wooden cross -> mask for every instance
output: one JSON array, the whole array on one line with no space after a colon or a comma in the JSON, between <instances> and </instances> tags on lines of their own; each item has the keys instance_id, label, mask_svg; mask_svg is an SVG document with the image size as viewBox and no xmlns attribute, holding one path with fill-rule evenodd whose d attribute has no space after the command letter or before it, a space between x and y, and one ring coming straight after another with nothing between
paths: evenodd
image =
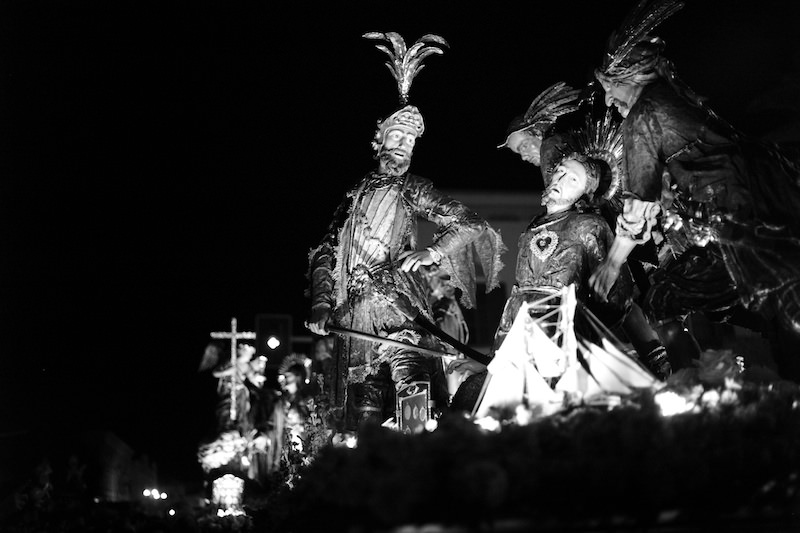
<instances>
[{"instance_id":1,"label":"wooden cross","mask_svg":"<svg viewBox=\"0 0 800 533\"><path fill-rule=\"evenodd\" d=\"M236 395L238 375L237 356L237 341L240 339L256 339L256 332L237 332L237 320L235 317L231 319L231 330L227 332L213 332L209 335L214 339L231 339L231 360L232 370L230 418L234 422L237 416L236 407Z\"/></svg>"}]
</instances>

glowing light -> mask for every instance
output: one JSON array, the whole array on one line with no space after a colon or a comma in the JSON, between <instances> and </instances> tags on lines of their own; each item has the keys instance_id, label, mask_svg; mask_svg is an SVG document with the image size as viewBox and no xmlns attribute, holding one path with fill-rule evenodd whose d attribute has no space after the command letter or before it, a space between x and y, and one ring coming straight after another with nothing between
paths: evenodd
<instances>
[{"instance_id":1,"label":"glowing light","mask_svg":"<svg viewBox=\"0 0 800 533\"><path fill-rule=\"evenodd\" d=\"M155 499L159 499L160 497L160 493L157 489L153 489L151 492L151 496Z\"/></svg>"},{"instance_id":2,"label":"glowing light","mask_svg":"<svg viewBox=\"0 0 800 533\"><path fill-rule=\"evenodd\" d=\"M438 426L438 421L433 419L430 419L425 422L425 430L431 432L436 430Z\"/></svg>"},{"instance_id":3,"label":"glowing light","mask_svg":"<svg viewBox=\"0 0 800 533\"><path fill-rule=\"evenodd\" d=\"M175 516L176 513L174 509L170 509L168 512L169 516Z\"/></svg>"},{"instance_id":4,"label":"glowing light","mask_svg":"<svg viewBox=\"0 0 800 533\"><path fill-rule=\"evenodd\" d=\"M654 398L660 409L663 416L671 416L689 411L693 408L693 403L688 401L683 397L672 391L664 391L655 395Z\"/></svg>"},{"instance_id":5,"label":"glowing light","mask_svg":"<svg viewBox=\"0 0 800 533\"><path fill-rule=\"evenodd\" d=\"M274 350L280 346L281 344L280 340L276 337L274 336L270 336L266 342L267 345L270 349Z\"/></svg>"},{"instance_id":6,"label":"glowing light","mask_svg":"<svg viewBox=\"0 0 800 533\"><path fill-rule=\"evenodd\" d=\"M100 503L100 499L97 497L96 496L93 500L96 504Z\"/></svg>"},{"instance_id":7,"label":"glowing light","mask_svg":"<svg viewBox=\"0 0 800 533\"><path fill-rule=\"evenodd\" d=\"M520 404L516 407L515 412L515 416L516 422L520 425L526 425L530 423L532 419L532 412L524 406Z\"/></svg>"},{"instance_id":8,"label":"glowing light","mask_svg":"<svg viewBox=\"0 0 800 533\"><path fill-rule=\"evenodd\" d=\"M218 516L236 515L244 514L241 508L243 489L244 491L244 480L231 474L227 474L214 480L212 488L212 498L214 503L219 506L217 513Z\"/></svg>"},{"instance_id":9,"label":"glowing light","mask_svg":"<svg viewBox=\"0 0 800 533\"><path fill-rule=\"evenodd\" d=\"M151 492L150 489L146 489L144 490L143 491L143 496L148 497L149 497Z\"/></svg>"},{"instance_id":10,"label":"glowing light","mask_svg":"<svg viewBox=\"0 0 800 533\"><path fill-rule=\"evenodd\" d=\"M349 448L355 448L357 445L357 437L354 435L349 435L345 440L345 445Z\"/></svg>"},{"instance_id":11,"label":"glowing light","mask_svg":"<svg viewBox=\"0 0 800 533\"><path fill-rule=\"evenodd\" d=\"M712 389L703 393L701 400L706 407L714 408L717 407L720 401L720 395L718 391Z\"/></svg>"},{"instance_id":12,"label":"glowing light","mask_svg":"<svg viewBox=\"0 0 800 533\"><path fill-rule=\"evenodd\" d=\"M161 493L160 498L163 499L167 499L167 494L165 493Z\"/></svg>"},{"instance_id":13,"label":"glowing light","mask_svg":"<svg viewBox=\"0 0 800 533\"><path fill-rule=\"evenodd\" d=\"M246 456L242 456L241 459L241 464L246 467L249 467L250 465L250 461L248 457Z\"/></svg>"},{"instance_id":14,"label":"glowing light","mask_svg":"<svg viewBox=\"0 0 800 533\"><path fill-rule=\"evenodd\" d=\"M490 416L487 416L480 419L475 420L475 424L485 430L494 432L499 430L501 425L499 421L495 419Z\"/></svg>"}]
</instances>

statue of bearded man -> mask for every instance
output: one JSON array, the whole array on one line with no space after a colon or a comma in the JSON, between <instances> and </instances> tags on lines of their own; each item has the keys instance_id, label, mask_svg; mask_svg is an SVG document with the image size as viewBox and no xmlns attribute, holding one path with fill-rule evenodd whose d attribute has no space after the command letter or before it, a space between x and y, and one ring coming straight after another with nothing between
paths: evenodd
<instances>
[{"instance_id":1,"label":"statue of bearded man","mask_svg":"<svg viewBox=\"0 0 800 533\"><path fill-rule=\"evenodd\" d=\"M621 115L629 188L623 212L618 218L616 238L607 261L592 276L592 286L602 298L614 284L619 269L635 246L650 239L650 230L660 219L674 258L665 265L645 298L644 307L652 321L657 324L674 366L687 367L700 353L682 324L691 312L701 312L714 321L735 323L758 330L769 320L790 337L800 339L800 221L800 163L778 147L747 136L722 120L677 76L672 63L663 56L664 41L654 36L620 31L618 40L612 39L602 67L595 73L604 90L606 106L616 107ZM788 362L786 377L800 378L800 359ZM683 6L677 2L662 18Z\"/></svg>"},{"instance_id":2,"label":"statue of bearded man","mask_svg":"<svg viewBox=\"0 0 800 533\"><path fill-rule=\"evenodd\" d=\"M404 310L411 306L430 322L434 320L428 297L428 282L420 268L438 264L450 277L451 283L462 291L462 304L471 305L475 288L474 255L478 256L487 278L487 291L497 285L497 276L500 266L499 255L504 248L500 237L484 220L461 203L437 191L429 180L408 172L416 143L424 130L423 118L415 106L405 106L380 123L373 142L379 167L365 176L345 195L321 244L310 253L309 279L312 304L308 327L313 333L325 335L328 324L405 343L407 349L352 337L337 339L335 354L337 369L333 392L335 404L346 408L346 429L350 430L369 420L381 422L394 414L394 391L414 381L434 381L434 391L438 378L441 394L435 401L446 404L447 396L441 363L415 351L414 346L442 350L438 340L411 320ZM428 219L440 228L431 246L419 250L417 244L417 218Z\"/></svg>"}]
</instances>

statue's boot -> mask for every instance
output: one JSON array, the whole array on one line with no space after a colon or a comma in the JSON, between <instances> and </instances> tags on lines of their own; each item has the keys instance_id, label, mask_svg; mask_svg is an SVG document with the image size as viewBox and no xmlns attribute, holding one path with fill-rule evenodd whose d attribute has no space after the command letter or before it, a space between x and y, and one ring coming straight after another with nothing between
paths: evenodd
<instances>
[{"instance_id":1,"label":"statue's boot","mask_svg":"<svg viewBox=\"0 0 800 533\"><path fill-rule=\"evenodd\" d=\"M370 376L364 382L353 384L351 388L353 414L351 415L355 420L355 424L357 428L361 428L368 424L380 424L384 422L385 418L387 389L389 384L380 379Z\"/></svg>"},{"instance_id":2,"label":"statue's boot","mask_svg":"<svg viewBox=\"0 0 800 533\"><path fill-rule=\"evenodd\" d=\"M631 308L622 325L623 332L637 353L641 362L659 379L664 380L672 373L671 367L666 350L654 328L650 325L640 307L634 303Z\"/></svg>"},{"instance_id":3,"label":"statue's boot","mask_svg":"<svg viewBox=\"0 0 800 533\"><path fill-rule=\"evenodd\" d=\"M660 341L656 341L652 344L652 349L639 358L643 364L660 380L665 381L672 373L672 366L670 362L666 347L662 345Z\"/></svg>"},{"instance_id":4,"label":"statue's boot","mask_svg":"<svg viewBox=\"0 0 800 533\"><path fill-rule=\"evenodd\" d=\"M658 324L655 329L662 343L666 349L667 356L672 369L674 371L693 366L693 361L699 359L701 351L700 347L696 340L686 328L681 320L671 319Z\"/></svg>"}]
</instances>

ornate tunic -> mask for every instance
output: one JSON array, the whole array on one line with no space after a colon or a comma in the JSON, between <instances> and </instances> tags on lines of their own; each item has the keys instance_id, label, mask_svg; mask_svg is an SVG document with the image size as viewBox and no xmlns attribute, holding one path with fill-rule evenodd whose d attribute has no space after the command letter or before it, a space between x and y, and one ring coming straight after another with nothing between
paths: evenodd
<instances>
[{"instance_id":1,"label":"ornate tunic","mask_svg":"<svg viewBox=\"0 0 800 533\"><path fill-rule=\"evenodd\" d=\"M799 293L792 297L800 283L800 222L800 168L796 162L791 162L774 146L745 138L706 109L693 104L662 79L644 87L638 99L622 124L629 175L629 188L635 199L626 200L626 216L619 219L618 233L635 238L646 232L646 218L652 221L660 209L685 221L680 230L688 232L689 244L709 245L712 249L706 255L721 254L721 261L703 261L704 269L713 264L726 269L740 301L757 309L773 293L780 291L778 308L797 307ZM692 283L692 290L680 290L671 297L683 298L703 284ZM718 279L719 273L709 271L709 276ZM687 268L681 267L677 270L688 274ZM672 233L672 243L680 240ZM695 280L703 277L694 272Z\"/></svg>"},{"instance_id":2,"label":"ornate tunic","mask_svg":"<svg viewBox=\"0 0 800 533\"><path fill-rule=\"evenodd\" d=\"M531 303L547 295L557 292L563 287L575 283L577 299L589 304L590 292L588 281L589 277L596 267L605 259L613 239L613 234L603 218L593 213L581 213L574 206L571 210L536 217L519 238L519 252L516 269L516 283L507 302L494 340L493 351L501 346L523 302ZM622 319L629 305L630 281L628 272L625 268L609 297L609 304L604 307L595 302L590 308L602 317L618 321Z\"/></svg>"},{"instance_id":3,"label":"ornate tunic","mask_svg":"<svg viewBox=\"0 0 800 533\"><path fill-rule=\"evenodd\" d=\"M475 284L472 252L477 252L487 277L487 291L495 287L500 266L499 255L503 249L501 238L486 222L460 203L438 192L429 180L414 175L388 176L372 172L345 196L321 245L310 253L311 306L327 306L333 310L333 321L336 325L417 345L438 346L438 341L422 331L397 309L398 298L408 302L429 319L433 319L427 295L427 281L422 272L401 272L397 261L402 252L416 249L417 218L421 217L433 222L440 228L430 248L443 256L441 266L451 277L451 281L464 291L464 302L469 305ZM407 365L399 361L398 348L391 348L368 341L349 338L340 342L338 373L340 389L345 381L359 381L376 372L382 362L392 363L392 377L395 382L407 377ZM337 390L337 399L342 400L342 390Z\"/></svg>"}]
</instances>

